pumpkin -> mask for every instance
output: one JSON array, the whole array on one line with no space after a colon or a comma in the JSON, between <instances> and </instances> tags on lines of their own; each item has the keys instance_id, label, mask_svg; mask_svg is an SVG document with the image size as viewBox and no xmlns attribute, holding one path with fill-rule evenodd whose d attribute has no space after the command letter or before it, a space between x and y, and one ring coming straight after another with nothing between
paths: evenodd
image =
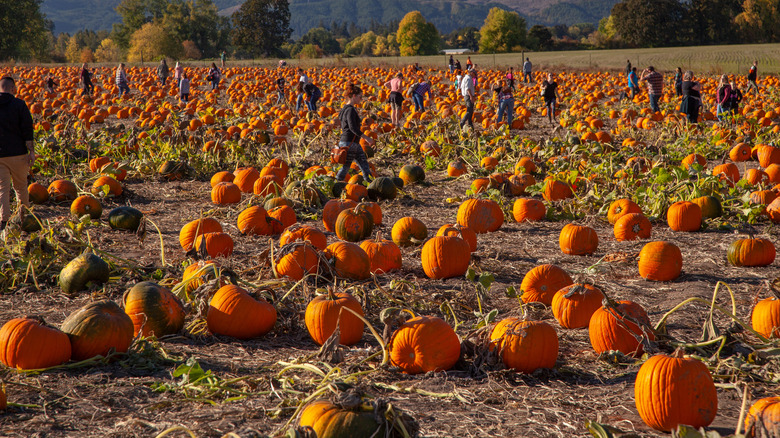
<instances>
[{"instance_id":1,"label":"pumpkin","mask_svg":"<svg viewBox=\"0 0 780 438\"><path fill-rule=\"evenodd\" d=\"M461 159L459 158L449 163L447 169L447 173L449 177L459 177L467 172L466 163Z\"/></svg>"},{"instance_id":2,"label":"pumpkin","mask_svg":"<svg viewBox=\"0 0 780 438\"><path fill-rule=\"evenodd\" d=\"M332 199L327 202L323 208L322 218L324 227L328 231L335 232L335 223L341 211L352 208L354 208L358 205L355 201L346 199Z\"/></svg>"},{"instance_id":3,"label":"pumpkin","mask_svg":"<svg viewBox=\"0 0 780 438\"><path fill-rule=\"evenodd\" d=\"M273 266L274 273L277 278L284 277L288 277L296 281L300 281L305 275L317 273L319 266L319 254L316 248L307 241L286 243L276 255L276 259Z\"/></svg>"},{"instance_id":4,"label":"pumpkin","mask_svg":"<svg viewBox=\"0 0 780 438\"><path fill-rule=\"evenodd\" d=\"M357 208L361 211L368 213L371 217L373 221L373 225L381 225L383 217L381 208L379 204L375 202L365 201L358 204Z\"/></svg>"},{"instance_id":5,"label":"pumpkin","mask_svg":"<svg viewBox=\"0 0 780 438\"><path fill-rule=\"evenodd\" d=\"M421 166L417 165L406 165L399 171L399 177L403 180L405 185L421 182L425 180L425 174L424 170Z\"/></svg>"},{"instance_id":6,"label":"pumpkin","mask_svg":"<svg viewBox=\"0 0 780 438\"><path fill-rule=\"evenodd\" d=\"M457 214L457 223L462 226L466 226L478 234L497 231L503 225L504 219L504 214L500 206L495 201L484 199L470 199L463 202L459 207Z\"/></svg>"},{"instance_id":7,"label":"pumpkin","mask_svg":"<svg viewBox=\"0 0 780 438\"><path fill-rule=\"evenodd\" d=\"M729 187L733 187L735 183L740 180L740 173L738 167L733 163L726 163L717 166L713 168L712 174L719 177L722 180L726 182Z\"/></svg>"},{"instance_id":8,"label":"pumpkin","mask_svg":"<svg viewBox=\"0 0 780 438\"><path fill-rule=\"evenodd\" d=\"M567 224L562 228L559 238L559 244L562 252L569 255L589 255L596 251L598 247L598 237L595 230L591 227L572 224Z\"/></svg>"},{"instance_id":9,"label":"pumpkin","mask_svg":"<svg viewBox=\"0 0 780 438\"><path fill-rule=\"evenodd\" d=\"M438 236L455 236L464 239L469 244L470 250L472 253L476 251L477 247L477 236L475 232L469 228L455 224L446 224L439 228L436 234Z\"/></svg>"},{"instance_id":10,"label":"pumpkin","mask_svg":"<svg viewBox=\"0 0 780 438\"><path fill-rule=\"evenodd\" d=\"M325 256L331 263L337 276L355 280L364 280L370 277L370 262L366 253L361 247L356 244L349 242L335 242L326 247L324 252Z\"/></svg>"},{"instance_id":11,"label":"pumpkin","mask_svg":"<svg viewBox=\"0 0 780 438\"><path fill-rule=\"evenodd\" d=\"M745 419L745 436L748 438L773 437L780 436L780 397L765 397L754 402L750 408Z\"/></svg>"},{"instance_id":12,"label":"pumpkin","mask_svg":"<svg viewBox=\"0 0 780 438\"><path fill-rule=\"evenodd\" d=\"M218 277L221 272L219 263L212 260L199 260L188 265L183 272L182 277L182 283L186 284L184 288L187 293L192 292L203 284L209 279ZM207 268L199 274L197 274L202 268Z\"/></svg>"},{"instance_id":13,"label":"pumpkin","mask_svg":"<svg viewBox=\"0 0 780 438\"><path fill-rule=\"evenodd\" d=\"M556 330L549 324L542 321L528 321L515 318L508 318L499 322L492 331L490 337L491 346L495 348L505 366L522 373L532 373L538 369L549 369L554 367L558 356L559 344Z\"/></svg>"},{"instance_id":14,"label":"pumpkin","mask_svg":"<svg viewBox=\"0 0 780 438\"><path fill-rule=\"evenodd\" d=\"M755 305L752 311L751 319L753 329L766 338L780 338L780 299L774 296L758 301Z\"/></svg>"},{"instance_id":15,"label":"pumpkin","mask_svg":"<svg viewBox=\"0 0 780 438\"><path fill-rule=\"evenodd\" d=\"M421 243L426 239L428 233L427 228L423 222L413 217L403 217L395 222L391 230L391 234L393 242L400 247L403 247Z\"/></svg>"},{"instance_id":16,"label":"pumpkin","mask_svg":"<svg viewBox=\"0 0 780 438\"><path fill-rule=\"evenodd\" d=\"M103 195L120 196L123 192L121 184L114 178L110 176L100 176L93 184L91 189L91 193L95 195ZM104 190L104 186L109 187Z\"/></svg>"},{"instance_id":17,"label":"pumpkin","mask_svg":"<svg viewBox=\"0 0 780 438\"><path fill-rule=\"evenodd\" d=\"M214 174L210 180L210 184L212 188L218 184L222 182L227 182L231 183L234 181L235 177L234 173L229 171L221 171Z\"/></svg>"},{"instance_id":18,"label":"pumpkin","mask_svg":"<svg viewBox=\"0 0 780 438\"><path fill-rule=\"evenodd\" d=\"M691 165L696 164L705 168L706 168L707 164L706 158L698 154L694 153L687 156L683 159L681 163L686 170L690 168Z\"/></svg>"},{"instance_id":19,"label":"pumpkin","mask_svg":"<svg viewBox=\"0 0 780 438\"><path fill-rule=\"evenodd\" d=\"M762 267L767 266L773 263L776 255L776 250L773 244L770 240L761 238L750 238L746 239L741 239L737 240L730 245L728 249L727 256L728 261L734 266Z\"/></svg>"},{"instance_id":20,"label":"pumpkin","mask_svg":"<svg viewBox=\"0 0 780 438\"><path fill-rule=\"evenodd\" d=\"M671 205L667 212L667 221L670 228L674 231L697 231L701 228L702 216L701 208L697 204L687 201L680 201Z\"/></svg>"},{"instance_id":21,"label":"pumpkin","mask_svg":"<svg viewBox=\"0 0 780 438\"><path fill-rule=\"evenodd\" d=\"M266 210L264 207L255 205L246 208L238 215L237 222L237 227L240 232L245 235L269 235L273 234L272 220L268 215Z\"/></svg>"},{"instance_id":22,"label":"pumpkin","mask_svg":"<svg viewBox=\"0 0 780 438\"><path fill-rule=\"evenodd\" d=\"M426 242L422 249L421 256L423 269L426 275L432 279L443 279L462 276L467 272L470 261L470 256L471 250L469 245L464 239L454 236L435 236Z\"/></svg>"},{"instance_id":23,"label":"pumpkin","mask_svg":"<svg viewBox=\"0 0 780 438\"><path fill-rule=\"evenodd\" d=\"M255 299L239 286L230 284L220 287L210 301L206 319L209 330L214 334L229 336L239 339L249 339L262 336L272 329L277 319L277 313L274 306L262 299Z\"/></svg>"},{"instance_id":24,"label":"pumpkin","mask_svg":"<svg viewBox=\"0 0 780 438\"><path fill-rule=\"evenodd\" d=\"M300 241L306 241L310 243L319 250L324 250L327 245L327 238L324 233L312 226L296 223L289 227L281 234L279 245L283 246L289 243Z\"/></svg>"},{"instance_id":25,"label":"pumpkin","mask_svg":"<svg viewBox=\"0 0 780 438\"><path fill-rule=\"evenodd\" d=\"M639 254L639 260L638 264L640 276L648 280L659 281L671 281L679 277L682 269L682 257L680 249L675 245L669 242L661 241L656 241L645 244Z\"/></svg>"},{"instance_id":26,"label":"pumpkin","mask_svg":"<svg viewBox=\"0 0 780 438\"><path fill-rule=\"evenodd\" d=\"M253 193L254 186L255 182L260 176L259 172L253 167L243 168L237 169L234 173L235 176L233 180L233 183L238 186L241 191L245 193Z\"/></svg>"},{"instance_id":27,"label":"pumpkin","mask_svg":"<svg viewBox=\"0 0 780 438\"><path fill-rule=\"evenodd\" d=\"M266 210L267 211L280 206L284 206L295 207L292 201L284 197L274 197L267 200L263 205Z\"/></svg>"},{"instance_id":28,"label":"pumpkin","mask_svg":"<svg viewBox=\"0 0 780 438\"><path fill-rule=\"evenodd\" d=\"M126 206L121 206L111 210L108 215L108 221L111 228L116 229L132 231L137 231L140 226L144 216L142 212L132 207Z\"/></svg>"},{"instance_id":29,"label":"pumpkin","mask_svg":"<svg viewBox=\"0 0 780 438\"><path fill-rule=\"evenodd\" d=\"M358 202L362 201L365 199L369 198L368 191L366 187L361 184L356 184L348 183L343 189L342 193L345 198Z\"/></svg>"},{"instance_id":30,"label":"pumpkin","mask_svg":"<svg viewBox=\"0 0 780 438\"><path fill-rule=\"evenodd\" d=\"M569 198L573 196L571 185L561 181L548 177L549 178L545 178L543 191L542 194L543 199L547 201L556 201Z\"/></svg>"},{"instance_id":31,"label":"pumpkin","mask_svg":"<svg viewBox=\"0 0 780 438\"><path fill-rule=\"evenodd\" d=\"M590 319L594 312L602 307L603 292L595 286L588 284L577 283L566 286L560 289L553 297L551 305L554 317L563 328L572 329L576 329L588 327Z\"/></svg>"},{"instance_id":32,"label":"pumpkin","mask_svg":"<svg viewBox=\"0 0 780 438\"><path fill-rule=\"evenodd\" d=\"M275 207L267 211L268 217L272 220L270 221L272 232L275 235L281 234L285 229L294 224L297 223L297 217L293 208L287 205L280 205L282 206Z\"/></svg>"},{"instance_id":33,"label":"pumpkin","mask_svg":"<svg viewBox=\"0 0 780 438\"><path fill-rule=\"evenodd\" d=\"M210 258L223 257L228 257L233 253L234 243L230 235L222 232L209 232L197 236L195 242L195 249L200 252L204 251Z\"/></svg>"},{"instance_id":34,"label":"pumpkin","mask_svg":"<svg viewBox=\"0 0 780 438\"><path fill-rule=\"evenodd\" d=\"M627 355L641 356L643 352L643 346L638 339L653 341L655 338L646 312L639 304L626 300L611 302L595 311L591 317L588 325L590 342L596 353L601 353L615 350Z\"/></svg>"},{"instance_id":35,"label":"pumpkin","mask_svg":"<svg viewBox=\"0 0 780 438\"><path fill-rule=\"evenodd\" d=\"M389 240L383 239L378 235L375 240L365 240L359 245L366 253L369 259L370 267L370 272L377 275L401 269L402 265L402 256L400 248L393 242Z\"/></svg>"},{"instance_id":36,"label":"pumpkin","mask_svg":"<svg viewBox=\"0 0 780 438\"><path fill-rule=\"evenodd\" d=\"M651 236L652 226L649 220L641 213L630 213L622 216L615 222L613 231L616 241L628 241L640 239L647 239Z\"/></svg>"},{"instance_id":37,"label":"pumpkin","mask_svg":"<svg viewBox=\"0 0 780 438\"><path fill-rule=\"evenodd\" d=\"M72 351L70 341L67 335L58 329L44 325L41 321L30 318L16 318L8 321L0 329L0 362L11 368L22 369L42 369L62 364L70 360Z\"/></svg>"},{"instance_id":38,"label":"pumpkin","mask_svg":"<svg viewBox=\"0 0 780 438\"><path fill-rule=\"evenodd\" d=\"M160 165L158 169L158 174L163 178L170 181L174 181L182 179L187 172L188 169L185 163L178 161L171 160L167 160Z\"/></svg>"},{"instance_id":39,"label":"pumpkin","mask_svg":"<svg viewBox=\"0 0 780 438\"><path fill-rule=\"evenodd\" d=\"M83 253L72 260L60 271L59 278L59 284L63 292L70 295L86 289L89 283L98 284L108 283L110 271L109 265L100 257L92 253Z\"/></svg>"},{"instance_id":40,"label":"pumpkin","mask_svg":"<svg viewBox=\"0 0 780 438\"><path fill-rule=\"evenodd\" d=\"M769 204L766 208L766 212L770 219L774 223L780 223L780 197L778 197Z\"/></svg>"},{"instance_id":41,"label":"pumpkin","mask_svg":"<svg viewBox=\"0 0 780 438\"><path fill-rule=\"evenodd\" d=\"M272 175L267 175L263 176L258 176L253 183L253 193L261 197L265 197L270 195L277 196L282 192L282 187L281 189L282 181L278 176Z\"/></svg>"},{"instance_id":42,"label":"pumpkin","mask_svg":"<svg viewBox=\"0 0 780 438\"><path fill-rule=\"evenodd\" d=\"M303 410L298 423L301 428L311 428L317 438L335 438L352 437L356 438L417 436L418 427L412 418L401 412L394 406L392 407L395 417L394 421L377 421L376 409L372 404L363 403L353 408L349 408L338 406L326 400L318 400L308 404ZM399 417L404 426L398 426ZM388 404L387 409L392 408Z\"/></svg>"},{"instance_id":43,"label":"pumpkin","mask_svg":"<svg viewBox=\"0 0 780 438\"><path fill-rule=\"evenodd\" d=\"M179 235L179 240L182 247L186 252L192 249L196 238L204 233L219 232L223 231L221 224L215 218L201 218L188 223L181 228Z\"/></svg>"},{"instance_id":44,"label":"pumpkin","mask_svg":"<svg viewBox=\"0 0 780 438\"><path fill-rule=\"evenodd\" d=\"M557 266L549 264L544 264L535 267L526 273L520 285L521 297L524 303L533 302L539 302L549 306L556 292L569 285L573 284L573 280L566 271Z\"/></svg>"},{"instance_id":45,"label":"pumpkin","mask_svg":"<svg viewBox=\"0 0 780 438\"><path fill-rule=\"evenodd\" d=\"M521 157L516 164L514 170L515 174L531 174L536 172L537 168L536 163L529 157Z\"/></svg>"},{"instance_id":46,"label":"pumpkin","mask_svg":"<svg viewBox=\"0 0 780 438\"><path fill-rule=\"evenodd\" d=\"M339 344L347 346L356 344L362 337L364 329L363 321L347 310L341 310L345 307L350 309L362 316L364 315L360 302L350 294L342 292L336 293L330 291L326 294L319 295L307 304L305 315L305 325L311 337L318 345L322 345L332 336L338 325L339 331Z\"/></svg>"},{"instance_id":47,"label":"pumpkin","mask_svg":"<svg viewBox=\"0 0 780 438\"><path fill-rule=\"evenodd\" d=\"M78 195L78 190L75 184L70 181L61 179L59 180L52 181L48 187L49 199L56 203L75 200Z\"/></svg>"},{"instance_id":48,"label":"pumpkin","mask_svg":"<svg viewBox=\"0 0 780 438\"><path fill-rule=\"evenodd\" d=\"M221 205L237 204L241 201L242 193L238 186L230 182L220 182L212 188L211 195L211 199L214 204Z\"/></svg>"},{"instance_id":49,"label":"pumpkin","mask_svg":"<svg viewBox=\"0 0 780 438\"><path fill-rule=\"evenodd\" d=\"M624 198L612 202L608 210L607 216L609 223L614 225L619 218L627 214L636 213L642 213L641 208L636 203L629 199Z\"/></svg>"},{"instance_id":50,"label":"pumpkin","mask_svg":"<svg viewBox=\"0 0 780 438\"><path fill-rule=\"evenodd\" d=\"M91 195L83 195L78 197L72 202L70 210L72 215L78 218L87 215L92 219L99 219L102 214L102 207L99 201Z\"/></svg>"},{"instance_id":51,"label":"pumpkin","mask_svg":"<svg viewBox=\"0 0 780 438\"><path fill-rule=\"evenodd\" d=\"M416 374L434 371L447 371L458 361L460 354L460 342L454 330L442 319L437 317L417 316L403 323L393 334L387 346L389 352L391 364L407 374Z\"/></svg>"},{"instance_id":52,"label":"pumpkin","mask_svg":"<svg viewBox=\"0 0 780 438\"><path fill-rule=\"evenodd\" d=\"M692 202L700 207L703 218L716 218L722 216L722 207L720 202L717 197L711 196L704 196L693 199Z\"/></svg>"},{"instance_id":53,"label":"pumpkin","mask_svg":"<svg viewBox=\"0 0 780 438\"><path fill-rule=\"evenodd\" d=\"M39 183L34 182L28 185L28 194L30 202L34 204L43 204L49 200L49 193L46 187Z\"/></svg>"},{"instance_id":54,"label":"pumpkin","mask_svg":"<svg viewBox=\"0 0 780 438\"><path fill-rule=\"evenodd\" d=\"M680 351L672 355L657 354L646 361L640 368L635 381L635 401L638 413L645 423L656 430L668 432L675 429L682 424L691 426L696 429L708 426L715 418L718 408L718 400L717 391L711 375L705 364L696 359L683 357Z\"/></svg>"},{"instance_id":55,"label":"pumpkin","mask_svg":"<svg viewBox=\"0 0 780 438\"><path fill-rule=\"evenodd\" d=\"M337 218L335 226L336 235L341 239L350 242L357 242L365 239L369 237L373 230L374 223L372 215L358 206L353 209L349 209L341 211Z\"/></svg>"},{"instance_id":56,"label":"pumpkin","mask_svg":"<svg viewBox=\"0 0 780 438\"><path fill-rule=\"evenodd\" d=\"M514 202L512 211L514 219L518 222L529 221L538 221L544 219L546 216L546 208L543 202L537 199L525 198L519 198Z\"/></svg>"},{"instance_id":57,"label":"pumpkin","mask_svg":"<svg viewBox=\"0 0 780 438\"><path fill-rule=\"evenodd\" d=\"M368 196L372 199L376 200L383 199L394 199L397 195L397 187L391 178L385 177L380 177L373 180L368 187Z\"/></svg>"},{"instance_id":58,"label":"pumpkin","mask_svg":"<svg viewBox=\"0 0 780 438\"><path fill-rule=\"evenodd\" d=\"M88 359L98 355L107 356L112 349L122 354L127 351L133 340L134 325L131 319L115 302L107 300L103 300L87 304L69 315L62 323L61 329L70 339L73 359L78 361Z\"/></svg>"},{"instance_id":59,"label":"pumpkin","mask_svg":"<svg viewBox=\"0 0 780 438\"><path fill-rule=\"evenodd\" d=\"M150 281L144 281L136 284L125 292L123 296L124 311L130 317L133 322L135 336L141 335L145 337L152 335L160 337L177 333L183 328L185 315L184 307L179 298L168 289Z\"/></svg>"}]
</instances>

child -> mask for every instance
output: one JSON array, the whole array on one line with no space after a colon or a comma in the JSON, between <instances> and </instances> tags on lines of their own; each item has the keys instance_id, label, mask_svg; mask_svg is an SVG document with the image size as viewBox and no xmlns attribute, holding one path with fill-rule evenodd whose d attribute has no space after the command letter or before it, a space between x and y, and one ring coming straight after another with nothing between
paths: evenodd
<instances>
[{"instance_id":1,"label":"child","mask_svg":"<svg viewBox=\"0 0 780 438\"><path fill-rule=\"evenodd\" d=\"M54 80L53 76L49 75L46 84L46 91L50 93L54 93L55 91L55 86L59 85L54 81Z\"/></svg>"},{"instance_id":2,"label":"child","mask_svg":"<svg viewBox=\"0 0 780 438\"><path fill-rule=\"evenodd\" d=\"M180 102L188 102L190 93L190 81L187 77L183 72L181 78L179 85L180 90Z\"/></svg>"}]
</instances>

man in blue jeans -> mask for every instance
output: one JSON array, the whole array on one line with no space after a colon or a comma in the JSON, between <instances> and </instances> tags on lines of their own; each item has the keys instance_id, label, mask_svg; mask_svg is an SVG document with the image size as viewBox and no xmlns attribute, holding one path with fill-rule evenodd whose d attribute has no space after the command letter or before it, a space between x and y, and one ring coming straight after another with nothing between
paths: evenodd
<instances>
[{"instance_id":1,"label":"man in blue jeans","mask_svg":"<svg viewBox=\"0 0 780 438\"><path fill-rule=\"evenodd\" d=\"M529 58L527 57L525 63L524 61L523 67L524 81L527 83L531 82L532 78L532 63L531 63Z\"/></svg>"},{"instance_id":2,"label":"man in blue jeans","mask_svg":"<svg viewBox=\"0 0 780 438\"><path fill-rule=\"evenodd\" d=\"M428 81L422 80L418 85L414 92L412 93L413 101L415 105L415 110L420 112L425 111L424 100L425 95L427 92L429 100L432 100L431 83Z\"/></svg>"},{"instance_id":3,"label":"man in blue jeans","mask_svg":"<svg viewBox=\"0 0 780 438\"><path fill-rule=\"evenodd\" d=\"M464 99L464 102L466 106L466 113L460 122L460 128L463 129L467 123L473 130L474 126L472 121L474 111L475 91L474 80L477 74L476 68L468 71L461 81L460 88L461 93Z\"/></svg>"},{"instance_id":4,"label":"man in blue jeans","mask_svg":"<svg viewBox=\"0 0 780 438\"><path fill-rule=\"evenodd\" d=\"M648 91L650 104L652 111L656 112L660 111L658 102L663 93L663 76L655 70L653 66L650 66L642 72L639 82L647 82L648 86Z\"/></svg>"}]
</instances>

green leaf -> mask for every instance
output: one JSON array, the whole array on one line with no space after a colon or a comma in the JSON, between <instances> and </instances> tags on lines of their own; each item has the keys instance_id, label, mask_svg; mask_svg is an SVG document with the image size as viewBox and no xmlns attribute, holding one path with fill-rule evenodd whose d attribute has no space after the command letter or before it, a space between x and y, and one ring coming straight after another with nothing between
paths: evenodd
<instances>
[{"instance_id":1,"label":"green leaf","mask_svg":"<svg viewBox=\"0 0 780 438\"><path fill-rule=\"evenodd\" d=\"M472 282L476 280L476 273L474 269L470 267L469 267L466 274L466 278L470 281L472 281Z\"/></svg>"},{"instance_id":2,"label":"green leaf","mask_svg":"<svg viewBox=\"0 0 780 438\"><path fill-rule=\"evenodd\" d=\"M479 283L483 286L481 287L485 288L487 291L495 280L494 274L490 273L482 273L479 278Z\"/></svg>"},{"instance_id":3,"label":"green leaf","mask_svg":"<svg viewBox=\"0 0 780 438\"><path fill-rule=\"evenodd\" d=\"M506 297L511 298L516 298L518 297L517 292L514 286L508 286L506 289L505 293Z\"/></svg>"}]
</instances>

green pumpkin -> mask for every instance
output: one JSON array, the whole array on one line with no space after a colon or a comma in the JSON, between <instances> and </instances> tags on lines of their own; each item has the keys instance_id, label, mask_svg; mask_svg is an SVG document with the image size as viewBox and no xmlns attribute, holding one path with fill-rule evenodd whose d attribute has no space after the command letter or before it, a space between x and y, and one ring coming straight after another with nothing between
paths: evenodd
<instances>
[{"instance_id":1,"label":"green pumpkin","mask_svg":"<svg viewBox=\"0 0 780 438\"><path fill-rule=\"evenodd\" d=\"M117 352L126 352L133 341L133 323L129 316L115 303L109 300L103 300L89 303L68 316L63 323L61 328L70 338L72 350L72 359L77 360L85 360L99 355L107 356L112 349Z\"/></svg>"},{"instance_id":2,"label":"green pumpkin","mask_svg":"<svg viewBox=\"0 0 780 438\"><path fill-rule=\"evenodd\" d=\"M144 216L142 212L132 207L126 206L122 206L114 209L109 212L108 219L109 224L113 230L114 229L137 231Z\"/></svg>"},{"instance_id":3,"label":"green pumpkin","mask_svg":"<svg viewBox=\"0 0 780 438\"><path fill-rule=\"evenodd\" d=\"M290 199L296 200L308 206L320 206L323 201L326 197L317 189L315 185L310 182L312 180L304 180L302 181L296 181L289 184L285 189L285 196Z\"/></svg>"},{"instance_id":4,"label":"green pumpkin","mask_svg":"<svg viewBox=\"0 0 780 438\"><path fill-rule=\"evenodd\" d=\"M29 211L23 218L20 225L21 230L27 233L30 233L38 231L42 229L41 225L37 218Z\"/></svg>"},{"instance_id":5,"label":"green pumpkin","mask_svg":"<svg viewBox=\"0 0 780 438\"><path fill-rule=\"evenodd\" d=\"M348 183L343 181L338 181L333 184L332 191L332 196L335 198L340 198L342 192Z\"/></svg>"},{"instance_id":6,"label":"green pumpkin","mask_svg":"<svg viewBox=\"0 0 780 438\"><path fill-rule=\"evenodd\" d=\"M425 174L424 170L421 166L417 165L405 165L399 173L399 177L403 180L405 184L410 184L423 181L425 178Z\"/></svg>"},{"instance_id":7,"label":"green pumpkin","mask_svg":"<svg viewBox=\"0 0 780 438\"><path fill-rule=\"evenodd\" d=\"M133 322L135 336L140 333L144 336L156 335L158 337L178 333L183 327L186 314L183 304L170 290L150 281L144 281L137 284L125 292L123 298L124 310Z\"/></svg>"},{"instance_id":8,"label":"green pumpkin","mask_svg":"<svg viewBox=\"0 0 780 438\"><path fill-rule=\"evenodd\" d=\"M110 270L109 266L103 259L96 255L91 253L86 253L77 257L68 263L61 271L59 277L59 284L63 292L67 294L72 294L84 290L90 282L98 284L108 283Z\"/></svg>"},{"instance_id":9,"label":"green pumpkin","mask_svg":"<svg viewBox=\"0 0 780 438\"><path fill-rule=\"evenodd\" d=\"M773 263L776 256L776 250L771 241L761 238L750 238L746 239L740 239L732 243L729 247L727 253L727 260L734 266L760 267L767 266Z\"/></svg>"},{"instance_id":10,"label":"green pumpkin","mask_svg":"<svg viewBox=\"0 0 780 438\"><path fill-rule=\"evenodd\" d=\"M378 177L368 185L368 193L370 198L374 200L383 199L394 199L397 195L397 190L398 188L391 178L385 177Z\"/></svg>"},{"instance_id":11,"label":"green pumpkin","mask_svg":"<svg viewBox=\"0 0 780 438\"><path fill-rule=\"evenodd\" d=\"M399 177L394 177L393 176L392 181L396 186L398 188L403 188L405 184L405 183L403 179Z\"/></svg>"},{"instance_id":12,"label":"green pumpkin","mask_svg":"<svg viewBox=\"0 0 780 438\"><path fill-rule=\"evenodd\" d=\"M375 416L373 404L361 404L353 408L343 408L325 400L319 400L311 403L305 407L301 414L299 426L309 426L314 430L318 438L340 438L344 437L357 438L416 436L419 427L412 417L396 408L394 412L402 423L407 434L402 432L395 419L384 424L378 423Z\"/></svg>"},{"instance_id":13,"label":"green pumpkin","mask_svg":"<svg viewBox=\"0 0 780 438\"><path fill-rule=\"evenodd\" d=\"M268 200L264 203L264 208L268 211L276 207L282 206L284 205L288 206L293 207L293 202L286 198L282 197L275 197Z\"/></svg>"},{"instance_id":14,"label":"green pumpkin","mask_svg":"<svg viewBox=\"0 0 780 438\"><path fill-rule=\"evenodd\" d=\"M711 196L703 196L692 200L692 202L698 205L701 209L703 218L716 218L722 216L722 207L720 202L717 197Z\"/></svg>"}]
</instances>

